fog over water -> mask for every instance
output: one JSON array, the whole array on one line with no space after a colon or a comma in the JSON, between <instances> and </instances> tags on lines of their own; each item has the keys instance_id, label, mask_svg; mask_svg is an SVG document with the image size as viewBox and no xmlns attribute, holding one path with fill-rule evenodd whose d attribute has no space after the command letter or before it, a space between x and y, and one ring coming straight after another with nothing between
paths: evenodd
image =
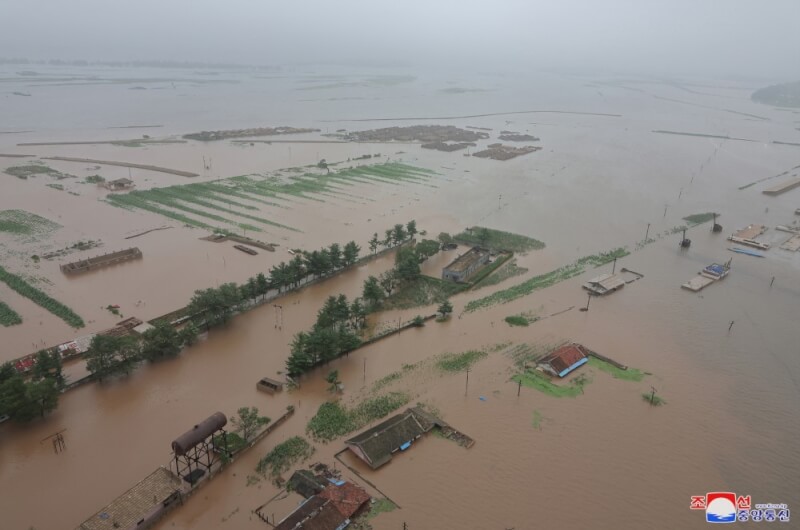
<instances>
[{"instance_id":1,"label":"fog over water","mask_svg":"<svg viewBox=\"0 0 800 530\"><path fill-rule=\"evenodd\" d=\"M251 0L197 0L110 2L103 0L3 0L0 11L0 56L37 59L162 60L282 65L299 63L456 68L484 71L548 68L611 72L642 72L659 75L678 74L726 75L786 79L797 73L800 63L800 38L795 25L800 15L800 4L792 0L759 1L751 0L616 0L601 2L590 0L543 1L409 0L403 2L351 0L331 2L324 0L263 2Z\"/></svg>"}]
</instances>

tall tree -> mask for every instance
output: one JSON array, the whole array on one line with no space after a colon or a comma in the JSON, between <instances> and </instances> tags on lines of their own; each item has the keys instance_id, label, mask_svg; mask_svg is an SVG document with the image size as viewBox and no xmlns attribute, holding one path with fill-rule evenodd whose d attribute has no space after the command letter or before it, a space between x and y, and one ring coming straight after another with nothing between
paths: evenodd
<instances>
[{"instance_id":1,"label":"tall tree","mask_svg":"<svg viewBox=\"0 0 800 530\"><path fill-rule=\"evenodd\" d=\"M350 309L351 322L354 329L359 329L364 327L366 316L366 309L362 303L360 298L356 298L352 303Z\"/></svg>"},{"instance_id":2,"label":"tall tree","mask_svg":"<svg viewBox=\"0 0 800 530\"><path fill-rule=\"evenodd\" d=\"M369 241L369 245L370 251L374 254L375 254L380 243L377 232L375 232L373 236Z\"/></svg>"},{"instance_id":3,"label":"tall tree","mask_svg":"<svg viewBox=\"0 0 800 530\"><path fill-rule=\"evenodd\" d=\"M62 359L58 352L54 350L50 351L42 350L36 354L36 361L32 371L32 378L36 381L44 379L52 379L59 390L63 389L65 385L65 379L62 370Z\"/></svg>"},{"instance_id":4,"label":"tall tree","mask_svg":"<svg viewBox=\"0 0 800 530\"><path fill-rule=\"evenodd\" d=\"M395 269L399 278L402 280L407 281L415 280L420 276L421 272L419 264L419 258L412 248L404 247L396 253L396 265Z\"/></svg>"},{"instance_id":5,"label":"tall tree","mask_svg":"<svg viewBox=\"0 0 800 530\"><path fill-rule=\"evenodd\" d=\"M263 301L265 297L269 290L269 282L267 278L263 273L259 273L256 277L256 290L257 294L261 296Z\"/></svg>"},{"instance_id":6,"label":"tall tree","mask_svg":"<svg viewBox=\"0 0 800 530\"><path fill-rule=\"evenodd\" d=\"M304 264L303 259L300 255L296 255L289 264L289 272L290 282L293 286L297 287L302 281L306 276L306 272Z\"/></svg>"},{"instance_id":7,"label":"tall tree","mask_svg":"<svg viewBox=\"0 0 800 530\"><path fill-rule=\"evenodd\" d=\"M378 279L374 276L369 276L367 280L364 283L362 296L372 310L380 304L384 297L384 293Z\"/></svg>"},{"instance_id":8,"label":"tall tree","mask_svg":"<svg viewBox=\"0 0 800 530\"><path fill-rule=\"evenodd\" d=\"M392 229L389 229L385 230L385 238L382 243L386 248L393 246L395 243L394 237L394 233Z\"/></svg>"},{"instance_id":9,"label":"tall tree","mask_svg":"<svg viewBox=\"0 0 800 530\"><path fill-rule=\"evenodd\" d=\"M329 382L328 392L339 392L340 390L341 381L339 379L339 374L338 370L333 370L328 373L325 379L328 384Z\"/></svg>"},{"instance_id":10,"label":"tall tree","mask_svg":"<svg viewBox=\"0 0 800 530\"><path fill-rule=\"evenodd\" d=\"M91 372L93 376L101 381L108 377L124 373L129 373L135 365L139 362L140 358L137 341L131 337L119 337L103 335L95 335L92 340L85 356L87 369Z\"/></svg>"},{"instance_id":11,"label":"tall tree","mask_svg":"<svg viewBox=\"0 0 800 530\"><path fill-rule=\"evenodd\" d=\"M193 323L189 322L178 332L178 339L181 345L186 346L191 346L197 341L199 333L197 329Z\"/></svg>"},{"instance_id":12,"label":"tall tree","mask_svg":"<svg viewBox=\"0 0 800 530\"><path fill-rule=\"evenodd\" d=\"M167 358L171 358L177 356L181 349L182 340L172 325L162 321L158 321L153 328L146 331L143 335L143 339L141 347L141 353L143 358L151 362Z\"/></svg>"},{"instance_id":13,"label":"tall tree","mask_svg":"<svg viewBox=\"0 0 800 530\"><path fill-rule=\"evenodd\" d=\"M441 317L446 317L451 313L453 312L453 307L451 303L447 300L444 300L439 306L437 311L443 316Z\"/></svg>"},{"instance_id":14,"label":"tall tree","mask_svg":"<svg viewBox=\"0 0 800 530\"><path fill-rule=\"evenodd\" d=\"M57 407L60 391L56 383L53 379L48 378L40 381L27 383L27 398L30 404L30 408L36 410L40 417L44 417L46 413L50 412Z\"/></svg>"},{"instance_id":15,"label":"tall tree","mask_svg":"<svg viewBox=\"0 0 800 530\"><path fill-rule=\"evenodd\" d=\"M342 251L340 246L337 242L330 245L329 250L331 265L334 271L342 266Z\"/></svg>"},{"instance_id":16,"label":"tall tree","mask_svg":"<svg viewBox=\"0 0 800 530\"><path fill-rule=\"evenodd\" d=\"M257 407L242 407L237 410L237 416L232 418L231 421L235 432L240 433L245 442L248 442L258 431L262 427L266 425L270 422L270 418L259 415L259 411Z\"/></svg>"},{"instance_id":17,"label":"tall tree","mask_svg":"<svg viewBox=\"0 0 800 530\"><path fill-rule=\"evenodd\" d=\"M416 234L418 232L417 230L416 221L412 220L407 223L406 228L408 235L409 238L413 238Z\"/></svg>"},{"instance_id":18,"label":"tall tree","mask_svg":"<svg viewBox=\"0 0 800 530\"><path fill-rule=\"evenodd\" d=\"M394 226L392 233L392 237L395 243L398 244L406 240L407 234L403 225L399 223Z\"/></svg>"},{"instance_id":19,"label":"tall tree","mask_svg":"<svg viewBox=\"0 0 800 530\"><path fill-rule=\"evenodd\" d=\"M353 264L358 260L358 255L361 249L354 241L350 241L345 245L343 253L343 259L344 265L348 266Z\"/></svg>"},{"instance_id":20,"label":"tall tree","mask_svg":"<svg viewBox=\"0 0 800 530\"><path fill-rule=\"evenodd\" d=\"M254 300L258 295L258 286L256 277L250 277L246 283L247 287L247 296L250 300Z\"/></svg>"}]
</instances>

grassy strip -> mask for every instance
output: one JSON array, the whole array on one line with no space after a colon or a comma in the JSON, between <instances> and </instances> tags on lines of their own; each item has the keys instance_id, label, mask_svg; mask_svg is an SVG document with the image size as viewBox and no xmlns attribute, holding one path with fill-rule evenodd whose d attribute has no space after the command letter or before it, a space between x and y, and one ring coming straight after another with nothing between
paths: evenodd
<instances>
[{"instance_id":1,"label":"grassy strip","mask_svg":"<svg viewBox=\"0 0 800 530\"><path fill-rule=\"evenodd\" d=\"M612 251L583 257L573 263L541 275L536 276L526 281L506 289L498 291L488 296L468 302L464 308L467 313L484 307L488 307L500 303L506 303L529 294L535 291L546 288L581 274L590 266L598 267L613 261L613 259L623 257L629 254L624 248L619 248Z\"/></svg>"},{"instance_id":2,"label":"grassy strip","mask_svg":"<svg viewBox=\"0 0 800 530\"><path fill-rule=\"evenodd\" d=\"M139 200L138 197L131 197L129 193L124 195L109 195L107 198L110 204L127 209L132 209L136 208L151 212L178 221L187 225L214 231L216 228L200 221L190 218L178 212L174 212L158 206L151 204L144 200Z\"/></svg>"},{"instance_id":3,"label":"grassy strip","mask_svg":"<svg viewBox=\"0 0 800 530\"><path fill-rule=\"evenodd\" d=\"M405 282L382 303L381 310L394 309L405 309L443 302L449 297L467 288L468 284L460 284L422 275L413 281Z\"/></svg>"},{"instance_id":4,"label":"grassy strip","mask_svg":"<svg viewBox=\"0 0 800 530\"><path fill-rule=\"evenodd\" d=\"M651 395L651 393L642 393L641 395L643 400L647 402L653 406L659 406L663 405L667 403L664 399L656 395Z\"/></svg>"},{"instance_id":5,"label":"grassy strip","mask_svg":"<svg viewBox=\"0 0 800 530\"><path fill-rule=\"evenodd\" d=\"M450 372L459 372L468 369L478 361L488 356L487 351L477 350L471 350L461 353L448 353L441 355L435 366L440 370Z\"/></svg>"},{"instance_id":6,"label":"grassy strip","mask_svg":"<svg viewBox=\"0 0 800 530\"><path fill-rule=\"evenodd\" d=\"M495 285L509 278L522 275L528 272L528 269L523 267L519 267L516 262L516 258L509 262L507 266L500 268L499 266L496 272L486 277L478 284L473 284L473 289L483 288L488 286Z\"/></svg>"},{"instance_id":7,"label":"grassy strip","mask_svg":"<svg viewBox=\"0 0 800 530\"><path fill-rule=\"evenodd\" d=\"M349 409L343 406L338 402L331 402L323 403L307 425L307 432L317 441L327 442L356 430L377 419L383 418L393 411L409 402L409 397L406 393L393 392L388 394L368 399Z\"/></svg>"},{"instance_id":8,"label":"grassy strip","mask_svg":"<svg viewBox=\"0 0 800 530\"><path fill-rule=\"evenodd\" d=\"M514 315L504 318L505 322L512 326L516 326L525 327L529 326L529 322L527 318L523 316L519 315Z\"/></svg>"},{"instance_id":9,"label":"grassy strip","mask_svg":"<svg viewBox=\"0 0 800 530\"><path fill-rule=\"evenodd\" d=\"M529 370L527 372L513 376L512 380L516 382L521 382L525 387L533 388L553 397L575 397L583 393L582 388L583 384L572 384L563 386L554 384L548 377L535 370Z\"/></svg>"},{"instance_id":10,"label":"grassy strip","mask_svg":"<svg viewBox=\"0 0 800 530\"><path fill-rule=\"evenodd\" d=\"M611 374L613 378L629 381L638 382L642 380L646 374L640 370L631 368L623 370L611 364L596 358L597 357L590 357L587 364L592 367L597 368L602 371Z\"/></svg>"},{"instance_id":11,"label":"grassy strip","mask_svg":"<svg viewBox=\"0 0 800 530\"><path fill-rule=\"evenodd\" d=\"M475 226L455 235L453 239L461 243L472 245L477 245L499 250L507 250L513 252L525 252L545 248L545 244L538 240L523 235Z\"/></svg>"},{"instance_id":12,"label":"grassy strip","mask_svg":"<svg viewBox=\"0 0 800 530\"><path fill-rule=\"evenodd\" d=\"M711 212L707 212L705 213L694 214L684 217L683 220L687 221L691 227L697 225L710 221L714 218L715 213Z\"/></svg>"},{"instance_id":13,"label":"grassy strip","mask_svg":"<svg viewBox=\"0 0 800 530\"><path fill-rule=\"evenodd\" d=\"M0 281L4 282L13 290L22 296L27 298L63 320L72 327L77 328L84 327L85 324L82 318L69 308L28 283L22 278L9 272L0 265Z\"/></svg>"},{"instance_id":14,"label":"grassy strip","mask_svg":"<svg viewBox=\"0 0 800 530\"><path fill-rule=\"evenodd\" d=\"M542 414L537 410L534 410L533 413L532 426L537 429L541 431L541 425L543 418Z\"/></svg>"},{"instance_id":15,"label":"grassy strip","mask_svg":"<svg viewBox=\"0 0 800 530\"><path fill-rule=\"evenodd\" d=\"M276 478L289 469L295 464L306 460L314 453L314 449L305 438L295 436L277 445L263 458L257 464L256 471L265 476L268 472L271 477Z\"/></svg>"},{"instance_id":16,"label":"grassy strip","mask_svg":"<svg viewBox=\"0 0 800 530\"><path fill-rule=\"evenodd\" d=\"M0 325L7 327L14 325L22 324L22 319L19 314L14 311L11 307L4 303L5 302L0 301Z\"/></svg>"}]
</instances>

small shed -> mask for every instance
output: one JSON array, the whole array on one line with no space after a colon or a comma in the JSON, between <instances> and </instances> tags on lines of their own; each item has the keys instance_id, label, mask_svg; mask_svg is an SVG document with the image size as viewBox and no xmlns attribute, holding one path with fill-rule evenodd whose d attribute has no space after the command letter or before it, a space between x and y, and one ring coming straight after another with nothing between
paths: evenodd
<instances>
[{"instance_id":1,"label":"small shed","mask_svg":"<svg viewBox=\"0 0 800 530\"><path fill-rule=\"evenodd\" d=\"M257 390L263 391L271 394L282 391L283 387L283 383L279 381L266 377L264 377L258 381L257 386Z\"/></svg>"},{"instance_id":2,"label":"small shed","mask_svg":"<svg viewBox=\"0 0 800 530\"><path fill-rule=\"evenodd\" d=\"M597 295L605 295L622 288L625 286L625 281L619 276L615 274L603 274L591 279L583 285L583 288Z\"/></svg>"},{"instance_id":3,"label":"small shed","mask_svg":"<svg viewBox=\"0 0 800 530\"><path fill-rule=\"evenodd\" d=\"M537 364L543 371L562 378L580 366L588 362L589 351L581 345L576 343L569 343L558 348L539 360Z\"/></svg>"},{"instance_id":4,"label":"small shed","mask_svg":"<svg viewBox=\"0 0 800 530\"><path fill-rule=\"evenodd\" d=\"M442 269L442 279L458 282L464 282L482 267L489 262L490 254L488 250L477 246L457 258Z\"/></svg>"},{"instance_id":5,"label":"small shed","mask_svg":"<svg viewBox=\"0 0 800 530\"><path fill-rule=\"evenodd\" d=\"M345 441L346 446L357 456L369 465L372 469L376 469L389 462L394 452L407 449L413 441L433 428L432 424L418 420L413 411L409 409L402 413L394 416L355 437Z\"/></svg>"}]
</instances>

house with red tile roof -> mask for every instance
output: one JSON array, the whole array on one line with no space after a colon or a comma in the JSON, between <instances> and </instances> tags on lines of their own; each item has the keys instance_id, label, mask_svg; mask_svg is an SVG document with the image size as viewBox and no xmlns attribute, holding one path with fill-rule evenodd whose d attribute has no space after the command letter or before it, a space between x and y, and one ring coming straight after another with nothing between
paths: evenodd
<instances>
[{"instance_id":1,"label":"house with red tile roof","mask_svg":"<svg viewBox=\"0 0 800 530\"><path fill-rule=\"evenodd\" d=\"M589 350L577 343L568 343L554 350L542 358L538 360L537 366L544 371L551 374L562 378L580 366L588 362Z\"/></svg>"}]
</instances>

